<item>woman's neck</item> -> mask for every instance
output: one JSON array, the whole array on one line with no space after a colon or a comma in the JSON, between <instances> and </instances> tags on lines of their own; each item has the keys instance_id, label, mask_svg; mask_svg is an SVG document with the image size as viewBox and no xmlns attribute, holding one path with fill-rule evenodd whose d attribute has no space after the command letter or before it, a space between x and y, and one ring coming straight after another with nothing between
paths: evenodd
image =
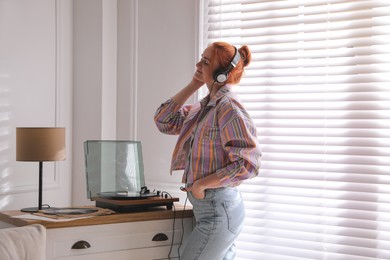
<instances>
[{"instance_id":1,"label":"woman's neck","mask_svg":"<svg viewBox=\"0 0 390 260\"><path fill-rule=\"evenodd\" d=\"M215 96L218 91L223 85L221 85L217 83L216 82L215 80L210 86L208 85L209 92L210 98L211 99Z\"/></svg>"}]
</instances>

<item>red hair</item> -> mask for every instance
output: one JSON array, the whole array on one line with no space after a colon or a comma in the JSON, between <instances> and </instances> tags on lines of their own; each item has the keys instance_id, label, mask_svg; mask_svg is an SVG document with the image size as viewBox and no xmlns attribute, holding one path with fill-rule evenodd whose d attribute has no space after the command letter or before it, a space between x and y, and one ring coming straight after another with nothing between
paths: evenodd
<instances>
[{"instance_id":1,"label":"red hair","mask_svg":"<svg viewBox=\"0 0 390 260\"><path fill-rule=\"evenodd\" d=\"M223 42L215 42L210 45L213 49L213 55L212 62L217 69L217 70L224 69L228 68L230 63L235 55L235 47L229 43ZM251 61L251 53L247 45L244 45L237 50L240 54L241 57L235 68L234 68L229 72L229 76L225 84L235 84L239 83L242 77L244 71L244 67L248 66Z\"/></svg>"}]
</instances>

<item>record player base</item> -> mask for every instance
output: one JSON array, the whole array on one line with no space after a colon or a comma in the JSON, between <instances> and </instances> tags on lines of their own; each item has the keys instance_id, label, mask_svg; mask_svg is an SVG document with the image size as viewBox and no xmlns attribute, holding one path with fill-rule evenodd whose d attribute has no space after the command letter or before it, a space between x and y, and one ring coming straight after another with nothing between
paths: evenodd
<instances>
[{"instance_id":1,"label":"record player base","mask_svg":"<svg viewBox=\"0 0 390 260\"><path fill-rule=\"evenodd\" d=\"M142 211L152 207L162 206L166 206L168 210L171 210L174 202L178 202L180 198L165 198L157 196L155 197L151 197L142 199L130 200L125 200L111 199L99 197L93 197L92 200L94 200L96 204L96 207L107 208L113 210L117 212L129 212Z\"/></svg>"}]
</instances>

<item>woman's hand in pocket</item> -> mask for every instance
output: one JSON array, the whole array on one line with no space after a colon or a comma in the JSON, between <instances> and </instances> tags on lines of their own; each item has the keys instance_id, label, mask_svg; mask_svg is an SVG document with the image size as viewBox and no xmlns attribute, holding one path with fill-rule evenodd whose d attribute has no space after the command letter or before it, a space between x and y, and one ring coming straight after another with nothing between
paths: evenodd
<instances>
[{"instance_id":1,"label":"woman's hand in pocket","mask_svg":"<svg viewBox=\"0 0 390 260\"><path fill-rule=\"evenodd\" d=\"M197 181L191 186L187 187L187 192L191 192L194 198L201 200L205 198L205 189L200 185L198 185L198 181Z\"/></svg>"}]
</instances>

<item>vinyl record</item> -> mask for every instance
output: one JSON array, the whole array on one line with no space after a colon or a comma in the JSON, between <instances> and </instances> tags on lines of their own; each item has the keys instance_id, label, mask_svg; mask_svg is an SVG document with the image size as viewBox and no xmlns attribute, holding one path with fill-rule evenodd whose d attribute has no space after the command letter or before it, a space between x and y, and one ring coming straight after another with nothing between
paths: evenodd
<instances>
[{"instance_id":1,"label":"vinyl record","mask_svg":"<svg viewBox=\"0 0 390 260\"><path fill-rule=\"evenodd\" d=\"M150 197L156 197L157 195L156 193L152 192L151 192L144 194L139 193L141 192L122 191L116 191L112 192L102 192L98 193L98 196L102 198L118 200L133 200L146 199Z\"/></svg>"},{"instance_id":2,"label":"vinyl record","mask_svg":"<svg viewBox=\"0 0 390 260\"><path fill-rule=\"evenodd\" d=\"M50 209L42 210L43 213L51 215L76 215L93 213L98 211L98 209L86 208L48 208Z\"/></svg>"}]
</instances>

